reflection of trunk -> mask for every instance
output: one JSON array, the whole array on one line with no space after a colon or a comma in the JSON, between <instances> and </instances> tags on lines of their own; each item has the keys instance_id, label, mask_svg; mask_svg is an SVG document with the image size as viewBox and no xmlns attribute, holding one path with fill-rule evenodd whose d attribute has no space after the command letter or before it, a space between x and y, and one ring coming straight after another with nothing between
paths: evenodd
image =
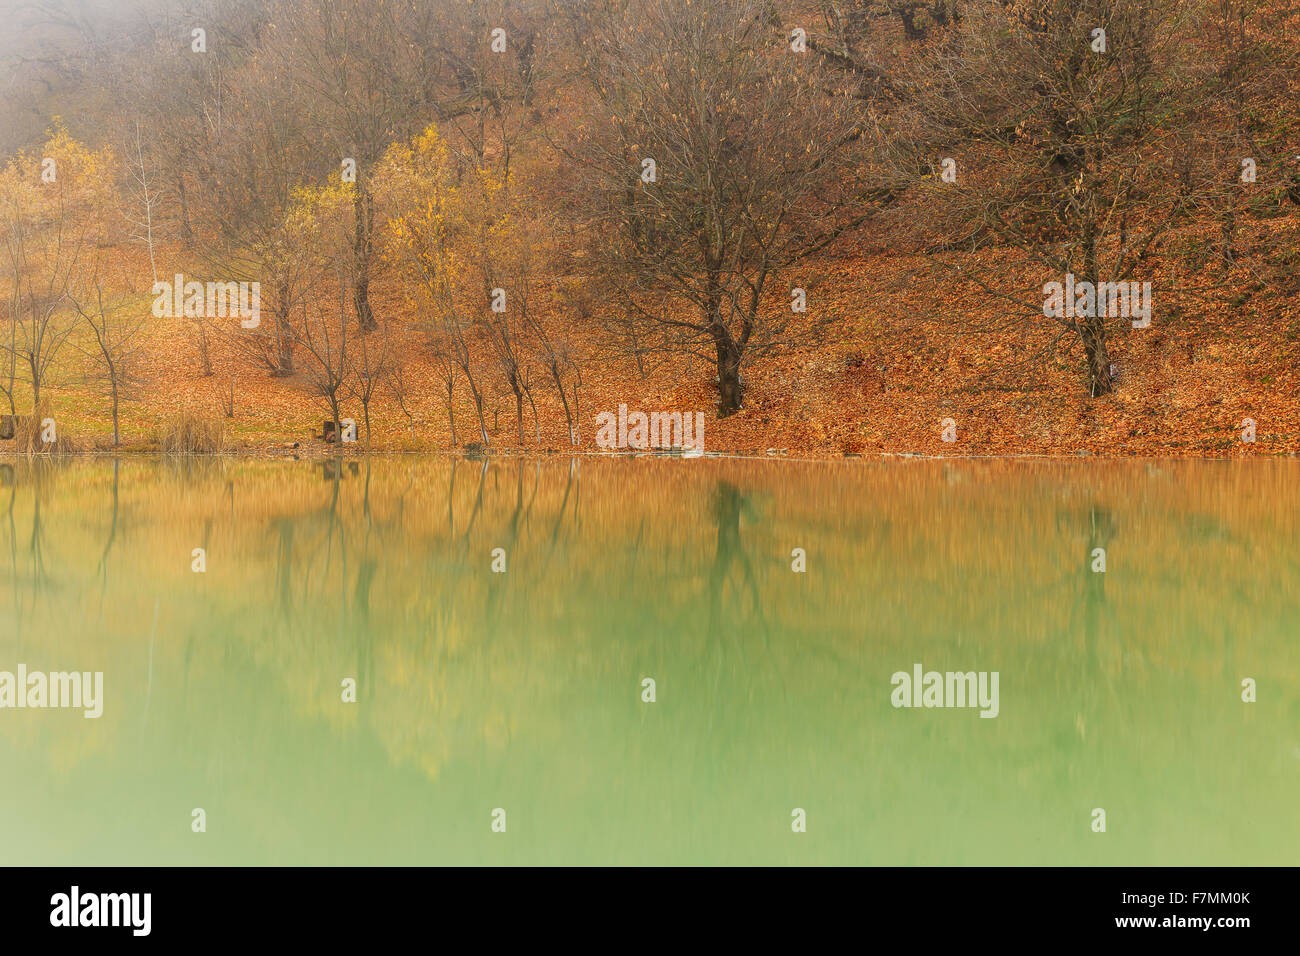
<instances>
[{"instance_id":1,"label":"reflection of trunk","mask_svg":"<svg viewBox=\"0 0 1300 956\"><path fill-rule=\"evenodd\" d=\"M718 484L714 506L714 515L716 527L716 546L714 563L710 578L712 591L716 597L726 572L741 552L739 523L743 498L735 486L725 482Z\"/></svg>"},{"instance_id":2,"label":"reflection of trunk","mask_svg":"<svg viewBox=\"0 0 1300 956\"><path fill-rule=\"evenodd\" d=\"M448 502L448 527L449 537L455 537L454 512L455 488L455 483L457 464L457 460L454 456L452 459L449 479Z\"/></svg>"},{"instance_id":3,"label":"reflection of trunk","mask_svg":"<svg viewBox=\"0 0 1300 956\"><path fill-rule=\"evenodd\" d=\"M117 448L120 444L119 417L119 389L117 372L110 360L109 365L109 375L111 387L113 442L113 447ZM116 478L116 458L115 460L115 480Z\"/></svg>"},{"instance_id":4,"label":"reflection of trunk","mask_svg":"<svg viewBox=\"0 0 1300 956\"><path fill-rule=\"evenodd\" d=\"M119 506L119 483L120 459L113 457L112 513L110 528L105 547L101 556L100 569L106 576L106 563L115 541L118 526Z\"/></svg>"},{"instance_id":5,"label":"reflection of trunk","mask_svg":"<svg viewBox=\"0 0 1300 956\"><path fill-rule=\"evenodd\" d=\"M36 481L33 492L33 508L32 529L29 546L29 550L31 557L31 567L35 570L32 577L34 593L42 590L46 582L46 573L44 565L42 536L43 530L41 514L42 484L39 476L41 472L37 472Z\"/></svg>"},{"instance_id":6,"label":"reflection of trunk","mask_svg":"<svg viewBox=\"0 0 1300 956\"><path fill-rule=\"evenodd\" d=\"M339 515L340 484L342 475L342 460L337 458L331 462L335 467L331 476L332 484L330 503L328 509L329 519L325 537L327 545L324 558L327 571L331 564L335 529L339 528L340 547L346 559L346 530L342 527ZM341 598L343 593L341 587L336 590ZM346 569L346 560L342 564Z\"/></svg>"},{"instance_id":7,"label":"reflection of trunk","mask_svg":"<svg viewBox=\"0 0 1300 956\"><path fill-rule=\"evenodd\" d=\"M19 563L18 561L16 523L14 512L18 484L17 477L13 474L11 465L5 464L1 468L9 469L9 481L11 489L11 494L7 512L11 543L10 552L11 582L13 593L12 599L16 608L17 600L18 576Z\"/></svg>"},{"instance_id":8,"label":"reflection of trunk","mask_svg":"<svg viewBox=\"0 0 1300 956\"><path fill-rule=\"evenodd\" d=\"M373 330L377 325L368 296L369 291L373 208L373 199L367 187L358 181L354 188L354 250L356 273L353 288L354 309L362 332Z\"/></svg>"},{"instance_id":9,"label":"reflection of trunk","mask_svg":"<svg viewBox=\"0 0 1300 956\"><path fill-rule=\"evenodd\" d=\"M1086 653L1090 669L1095 668L1099 627L1106 604L1104 584L1107 573L1093 570L1095 560L1094 551L1099 548L1106 549L1114 532L1114 523L1109 511L1099 509L1094 505L1089 510L1089 538L1084 570L1084 634Z\"/></svg>"},{"instance_id":10,"label":"reflection of trunk","mask_svg":"<svg viewBox=\"0 0 1300 956\"><path fill-rule=\"evenodd\" d=\"M746 501L738 488L726 482L720 482L716 490L713 510L717 532L717 539L714 562L710 574L710 630L716 634L724 623L722 619L723 590L733 564L739 564L743 585L752 603L753 611L762 623L761 603L751 564L743 549L740 533L740 518ZM746 622L732 621L727 623L734 627Z\"/></svg>"},{"instance_id":11,"label":"reflection of trunk","mask_svg":"<svg viewBox=\"0 0 1300 956\"><path fill-rule=\"evenodd\" d=\"M280 523L279 534L279 545L277 559L277 587L279 608L283 617L288 618L292 611L292 592L293 536L294 527L291 521L283 519Z\"/></svg>"},{"instance_id":12,"label":"reflection of trunk","mask_svg":"<svg viewBox=\"0 0 1300 956\"><path fill-rule=\"evenodd\" d=\"M373 660L373 633L370 626L371 590L378 565L375 559L369 556L369 530L367 530L354 595L354 607L360 616L361 626L354 628L357 645L357 691L363 715L369 716L371 695L364 692L372 684ZM369 462L367 462L366 495L365 511L369 511Z\"/></svg>"},{"instance_id":13,"label":"reflection of trunk","mask_svg":"<svg viewBox=\"0 0 1300 956\"><path fill-rule=\"evenodd\" d=\"M361 703L361 711L369 723L371 699L372 695L366 692L372 685L373 663L373 632L370 626L370 592L378 564L373 558L363 557L356 584L355 605L359 608L362 622L362 626L355 628L357 648L357 698Z\"/></svg>"},{"instance_id":14,"label":"reflection of trunk","mask_svg":"<svg viewBox=\"0 0 1300 956\"><path fill-rule=\"evenodd\" d=\"M552 531L550 544L553 552L558 540L558 536L568 505L569 498L574 486L575 479L577 472L577 459L570 459L570 465L563 498L556 515L556 519Z\"/></svg>"},{"instance_id":15,"label":"reflection of trunk","mask_svg":"<svg viewBox=\"0 0 1300 956\"><path fill-rule=\"evenodd\" d=\"M523 460L518 458L516 470L516 500L514 509L508 524L502 545L507 555L512 557L517 542L521 518L524 514L523 495ZM505 574L488 574L488 591L485 610L486 628L490 635L498 632L497 622L499 617L502 590L505 585Z\"/></svg>"},{"instance_id":16,"label":"reflection of trunk","mask_svg":"<svg viewBox=\"0 0 1300 956\"><path fill-rule=\"evenodd\" d=\"M463 537L463 545L467 548L470 535L475 525L483 503L486 476L488 469L488 460L486 456L482 461L474 506Z\"/></svg>"},{"instance_id":17,"label":"reflection of trunk","mask_svg":"<svg viewBox=\"0 0 1300 956\"><path fill-rule=\"evenodd\" d=\"M363 626L360 630L367 633L369 629L370 607L370 594L374 577L377 571L377 563L372 557L364 556L358 572L354 595L354 606L360 615Z\"/></svg>"}]
</instances>

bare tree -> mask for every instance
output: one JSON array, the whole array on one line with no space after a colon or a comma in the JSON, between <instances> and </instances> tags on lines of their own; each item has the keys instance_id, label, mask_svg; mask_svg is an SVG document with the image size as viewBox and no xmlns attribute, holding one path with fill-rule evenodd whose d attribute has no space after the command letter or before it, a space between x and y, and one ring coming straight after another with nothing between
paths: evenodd
<instances>
[{"instance_id":1,"label":"bare tree","mask_svg":"<svg viewBox=\"0 0 1300 956\"><path fill-rule=\"evenodd\" d=\"M546 330L539 317L530 313L530 330L540 353L542 363L561 400L566 419L566 427L569 443L576 447L579 443L579 433L576 421L578 396L577 391L581 381L581 371L570 342L552 337ZM567 391L565 378L572 375L572 401Z\"/></svg>"},{"instance_id":2,"label":"bare tree","mask_svg":"<svg viewBox=\"0 0 1300 956\"><path fill-rule=\"evenodd\" d=\"M337 309L305 303L295 312L302 317L294 326L296 342L305 360L303 373L313 394L325 401L335 427L335 440L341 440L342 420L340 416L341 403L348 395L350 375L349 354L349 319L346 307L345 292L346 286L340 284Z\"/></svg>"},{"instance_id":3,"label":"bare tree","mask_svg":"<svg viewBox=\"0 0 1300 956\"><path fill-rule=\"evenodd\" d=\"M3 232L8 297L13 324L7 349L11 361L8 391L11 403L16 367L22 366L31 387L34 410L41 406L43 386L56 359L77 324L68 296L85 270L87 249L101 221L103 198L94 177L106 175L109 156L87 152L60 131L46 148L55 154L38 163L34 157L20 157L7 167L0 182L0 228ZM53 180L41 179L44 168L53 171Z\"/></svg>"},{"instance_id":4,"label":"bare tree","mask_svg":"<svg viewBox=\"0 0 1300 956\"><path fill-rule=\"evenodd\" d=\"M361 403L366 436L367 448L370 447L372 435L371 420L371 407L374 397L389 380L393 372L394 356L387 323L376 322L374 335L359 335L348 358L353 384L351 389Z\"/></svg>"},{"instance_id":5,"label":"bare tree","mask_svg":"<svg viewBox=\"0 0 1300 956\"><path fill-rule=\"evenodd\" d=\"M139 335L145 324L145 313L132 309L125 300L106 297L101 276L97 268L88 288L71 298L75 309L92 332L95 345L93 350L82 348L83 353L90 355L97 363L110 395L114 448L120 446L119 409L123 392L132 382L131 364L140 347Z\"/></svg>"},{"instance_id":6,"label":"bare tree","mask_svg":"<svg viewBox=\"0 0 1300 956\"><path fill-rule=\"evenodd\" d=\"M134 230L130 237L145 244L149 254L153 282L159 281L155 252L155 221L164 196L156 181L150 158L146 157L140 121L134 122L134 137L123 154L128 158L127 171L129 176L128 199L126 217Z\"/></svg>"},{"instance_id":7,"label":"bare tree","mask_svg":"<svg viewBox=\"0 0 1300 956\"><path fill-rule=\"evenodd\" d=\"M262 321L257 328L236 332L236 344L275 377L288 377L294 373L295 316L320 268L316 259L303 253L292 215L309 149L294 120L293 91L280 83L273 61L253 60L241 71L239 84L223 92L228 110L238 115L238 121L226 121L223 137L212 145L212 180L204 185L207 200L198 212L207 241L195 249L206 276L224 281L259 282L262 311L270 313L271 322Z\"/></svg>"},{"instance_id":8,"label":"bare tree","mask_svg":"<svg viewBox=\"0 0 1300 956\"><path fill-rule=\"evenodd\" d=\"M393 141L408 138L433 120L445 124L462 117L481 128L491 117L501 122L505 95L503 79L514 77L510 72L492 78L489 64L500 70L521 55L510 49L499 55L490 49L490 29L509 27L507 19L487 20L487 16L519 14L502 5L488 13L481 3L376 4L368 0L294 0L271 28L275 42L266 46L304 97L304 126L314 144L327 144L321 176L346 166L354 186L352 302L363 333L377 328L369 292L375 269L383 261L375 255L375 205L370 179L372 170ZM482 137L477 137L478 151L482 156Z\"/></svg>"},{"instance_id":9,"label":"bare tree","mask_svg":"<svg viewBox=\"0 0 1300 956\"><path fill-rule=\"evenodd\" d=\"M454 356L455 345L442 322L426 325L425 332L425 349L434 360L437 371L443 383L443 395L450 429L452 446L459 446L455 415L455 389L459 368L459 364Z\"/></svg>"},{"instance_id":10,"label":"bare tree","mask_svg":"<svg viewBox=\"0 0 1300 956\"><path fill-rule=\"evenodd\" d=\"M475 362L472 356L466 340L467 323L465 317L448 290L444 290L445 296L440 301L440 318L444 340L449 346L452 359L471 393L480 429L480 437L484 450L491 446L486 425L484 392L479 380Z\"/></svg>"},{"instance_id":11,"label":"bare tree","mask_svg":"<svg viewBox=\"0 0 1300 956\"><path fill-rule=\"evenodd\" d=\"M415 396L415 389L411 380L407 365L399 361L393 361L387 380L387 385L399 407L408 422L409 434L413 440L415 436L415 418L411 405Z\"/></svg>"},{"instance_id":12,"label":"bare tree","mask_svg":"<svg viewBox=\"0 0 1300 956\"><path fill-rule=\"evenodd\" d=\"M391 147L376 176L376 185L391 216L386 238L386 257L399 265L405 278L419 291L422 304L431 311L423 323L429 345L444 366L449 418L453 415L453 389L457 373L470 389L485 449L490 442L486 426L485 397L479 378L476 360L466 340L475 315L486 309L482 268L466 273L465 262L477 262L484 233L479 222L467 214L464 194L456 182L456 165L445 142L433 126L408 144L402 142Z\"/></svg>"},{"instance_id":13,"label":"bare tree","mask_svg":"<svg viewBox=\"0 0 1300 956\"><path fill-rule=\"evenodd\" d=\"M1180 135L1202 91L1185 22L1174 5L1155 0L1045 0L1011 6L993 1L968 5L950 45L940 46L920 67L911 87L914 123L905 165L915 169L918 151L929 154L931 168L940 157L964 149L963 170L953 183L933 174L920 181L932 219L958 229L974 228L989 241L1021 250L1058 279L1067 273L1091 284L1130 281L1158 239L1187 216L1224 180L1196 158L1203 145ZM1082 344L1088 392L1096 398L1115 387L1109 340L1122 321L1103 307L1088 315L1065 314L1055 318L1060 333ZM1005 303L1014 321L1043 321L1043 298L1024 295L1006 257L991 257L986 264L955 253L946 260L957 275L968 278Z\"/></svg>"},{"instance_id":14,"label":"bare tree","mask_svg":"<svg viewBox=\"0 0 1300 956\"><path fill-rule=\"evenodd\" d=\"M850 96L827 97L809 78L818 61L798 53L769 24L766 4L752 0L632 0L593 40L595 114L587 126L593 133L570 155L590 217L591 249L606 282L636 323L660 339L660 347L699 356L716 369L719 416L727 416L742 408L742 366L781 341L791 304L766 301L787 268L826 247L846 230L866 219L851 154L844 147L858 128L856 104Z\"/></svg>"},{"instance_id":15,"label":"bare tree","mask_svg":"<svg viewBox=\"0 0 1300 956\"><path fill-rule=\"evenodd\" d=\"M491 348L501 375L513 398L515 409L517 439L521 446L524 442L523 421L523 403L528 392L528 377L526 361L522 354L523 342L523 331L526 327L527 291L517 283L512 282L500 287L502 306L501 311L491 310L484 323Z\"/></svg>"},{"instance_id":16,"label":"bare tree","mask_svg":"<svg viewBox=\"0 0 1300 956\"><path fill-rule=\"evenodd\" d=\"M1253 205L1257 209L1277 210L1289 204L1300 205L1300 174L1295 173L1293 150L1276 148L1277 141L1299 125L1294 97L1289 95L1290 82L1300 64L1300 50L1275 28L1281 12L1277 0L1208 0L1202 23L1209 40L1203 51L1214 71L1207 78L1202 94L1219 108L1200 113L1188 132L1208 148L1218 147L1213 158L1225 182L1216 204L1220 228L1220 258L1225 267L1240 262L1234 240L1241 216ZM1256 280L1267 281L1256 269L1251 269Z\"/></svg>"}]
</instances>

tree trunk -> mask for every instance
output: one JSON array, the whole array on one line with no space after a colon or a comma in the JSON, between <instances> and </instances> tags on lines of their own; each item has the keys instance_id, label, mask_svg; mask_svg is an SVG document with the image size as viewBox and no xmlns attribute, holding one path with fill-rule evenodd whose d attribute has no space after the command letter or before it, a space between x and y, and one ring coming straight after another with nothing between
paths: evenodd
<instances>
[{"instance_id":1,"label":"tree trunk","mask_svg":"<svg viewBox=\"0 0 1300 956\"><path fill-rule=\"evenodd\" d=\"M113 435L113 447L116 448L120 445L119 426L119 405L118 386L115 373L110 366L110 375L112 386L112 413Z\"/></svg>"},{"instance_id":2,"label":"tree trunk","mask_svg":"<svg viewBox=\"0 0 1300 956\"><path fill-rule=\"evenodd\" d=\"M372 197L363 184L357 183L354 190L354 252L357 271L353 289L354 307L362 333L376 329L377 325L368 296L373 206Z\"/></svg>"},{"instance_id":3,"label":"tree trunk","mask_svg":"<svg viewBox=\"0 0 1300 956\"><path fill-rule=\"evenodd\" d=\"M518 385L512 383L512 389L514 394L516 405L517 434L520 447L524 445L525 441L523 429L523 416L522 411L523 399L521 391Z\"/></svg>"},{"instance_id":4,"label":"tree trunk","mask_svg":"<svg viewBox=\"0 0 1300 956\"><path fill-rule=\"evenodd\" d=\"M465 370L474 401L477 415L480 425L480 433L483 445L485 450L490 447L490 443L486 426L484 411L484 402L482 394L478 388L473 378L469 375L468 370Z\"/></svg>"},{"instance_id":5,"label":"tree trunk","mask_svg":"<svg viewBox=\"0 0 1300 956\"><path fill-rule=\"evenodd\" d=\"M483 409L483 399L476 391L475 396L475 400L478 417L480 424L480 434L485 449L491 445L486 427Z\"/></svg>"},{"instance_id":6,"label":"tree trunk","mask_svg":"<svg viewBox=\"0 0 1300 956\"><path fill-rule=\"evenodd\" d=\"M1224 268L1230 268L1236 261L1236 251L1233 244L1237 225L1234 202L1229 201L1220 222L1220 254ZM1231 167L1227 174L1230 189L1235 188L1238 171L1236 167Z\"/></svg>"},{"instance_id":7,"label":"tree trunk","mask_svg":"<svg viewBox=\"0 0 1300 956\"><path fill-rule=\"evenodd\" d=\"M277 346L276 367L274 373L274 377L287 377L293 374L293 351L292 328L290 319L287 289L282 294L281 302L276 311L276 326Z\"/></svg>"},{"instance_id":8,"label":"tree trunk","mask_svg":"<svg viewBox=\"0 0 1300 956\"><path fill-rule=\"evenodd\" d=\"M195 324L202 374L205 378L213 375L208 338L206 332L206 320L201 317L195 320Z\"/></svg>"},{"instance_id":9,"label":"tree trunk","mask_svg":"<svg viewBox=\"0 0 1300 956\"><path fill-rule=\"evenodd\" d=\"M453 449L459 445L457 435L454 411L454 405L453 386L451 380L447 379L447 391L446 403L451 433L452 445Z\"/></svg>"},{"instance_id":10,"label":"tree trunk","mask_svg":"<svg viewBox=\"0 0 1300 956\"><path fill-rule=\"evenodd\" d=\"M576 446L577 442L573 424L573 419L567 395L560 375L557 362L552 361L548 363L552 376L562 400L570 442L570 444Z\"/></svg>"},{"instance_id":11,"label":"tree trunk","mask_svg":"<svg viewBox=\"0 0 1300 956\"><path fill-rule=\"evenodd\" d=\"M332 422L334 426L334 439L333 444L340 447L342 443L342 430L341 411L338 403L337 394L337 390L333 390L328 393L328 398L332 416ZM322 434L328 442L328 431L324 429Z\"/></svg>"},{"instance_id":12,"label":"tree trunk","mask_svg":"<svg viewBox=\"0 0 1300 956\"><path fill-rule=\"evenodd\" d=\"M524 392L530 406L534 420L534 426L536 438L536 443L539 447L541 443L540 424L536 406L531 394L531 387L525 387Z\"/></svg>"},{"instance_id":13,"label":"tree trunk","mask_svg":"<svg viewBox=\"0 0 1300 956\"><path fill-rule=\"evenodd\" d=\"M1091 397L1096 398L1113 392L1114 382L1106 341L1105 318L1101 316L1085 318L1081 331L1087 362L1088 385Z\"/></svg>"},{"instance_id":14,"label":"tree trunk","mask_svg":"<svg viewBox=\"0 0 1300 956\"><path fill-rule=\"evenodd\" d=\"M14 316L10 323L10 341L8 349L9 362L7 372L7 388L6 392L11 416L16 416L16 408L15 399L18 353L16 347L16 335L18 322Z\"/></svg>"},{"instance_id":15,"label":"tree trunk","mask_svg":"<svg viewBox=\"0 0 1300 956\"><path fill-rule=\"evenodd\" d=\"M1110 393L1113 389L1113 379L1107 345L1106 323L1109 317L1109 307L1100 302L1095 302L1094 315L1081 317L1080 333L1084 346L1087 363L1087 374L1090 396L1096 398ZM1098 271L1097 229L1089 222L1083 233L1082 247L1084 252L1083 267L1085 277L1095 291L1098 287Z\"/></svg>"},{"instance_id":16,"label":"tree trunk","mask_svg":"<svg viewBox=\"0 0 1300 956\"><path fill-rule=\"evenodd\" d=\"M580 409L580 404L579 389L582 384L580 368L575 366L575 381L573 389L573 405L574 413L573 424L571 428L573 443L575 447L580 444L579 423L581 414Z\"/></svg>"},{"instance_id":17,"label":"tree trunk","mask_svg":"<svg viewBox=\"0 0 1300 956\"><path fill-rule=\"evenodd\" d=\"M176 177L181 219L181 236L183 247L188 250L194 248L194 237L189 216L187 199L183 175L178 173Z\"/></svg>"},{"instance_id":18,"label":"tree trunk","mask_svg":"<svg viewBox=\"0 0 1300 956\"><path fill-rule=\"evenodd\" d=\"M742 406L742 384L740 374L741 355L738 346L725 326L715 323L713 332L715 344L717 377L719 394L718 417L726 417L740 410Z\"/></svg>"},{"instance_id":19,"label":"tree trunk","mask_svg":"<svg viewBox=\"0 0 1300 956\"><path fill-rule=\"evenodd\" d=\"M904 8L898 11L905 33L907 40L918 40L924 37L924 29L916 26L915 19L915 10L911 8Z\"/></svg>"}]
</instances>

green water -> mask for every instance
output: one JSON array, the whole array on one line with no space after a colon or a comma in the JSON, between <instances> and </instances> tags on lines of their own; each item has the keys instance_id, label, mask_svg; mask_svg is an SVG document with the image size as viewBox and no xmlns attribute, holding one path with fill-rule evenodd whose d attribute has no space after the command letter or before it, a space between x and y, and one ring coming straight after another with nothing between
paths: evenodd
<instances>
[{"instance_id":1,"label":"green water","mask_svg":"<svg viewBox=\"0 0 1300 956\"><path fill-rule=\"evenodd\" d=\"M0 709L0 864L860 863L864 864L1295 864L1300 856L1299 462L691 461L593 458L479 462L393 457L344 463L105 461L0 467L0 670L103 671L103 717L87 720L80 710ZM998 671L999 715L968 708L894 708L890 676L918 664L937 671ZM806 551L806 573L791 570L794 548ZM1093 808L1106 810L1106 832L1093 832ZM1256 681L1256 702L1242 702L1243 679ZM492 832L494 808L505 809L506 832ZM806 833L791 830L794 809L806 811ZM204 548L206 572L192 571L193 549ZM205 810L206 832L193 832L193 809ZM492 572L494 548L504 549L505 573ZM1105 548L1106 572L1093 572L1095 548ZM643 679L655 680L655 702L643 702ZM347 678L357 681L357 702L343 701Z\"/></svg>"}]
</instances>

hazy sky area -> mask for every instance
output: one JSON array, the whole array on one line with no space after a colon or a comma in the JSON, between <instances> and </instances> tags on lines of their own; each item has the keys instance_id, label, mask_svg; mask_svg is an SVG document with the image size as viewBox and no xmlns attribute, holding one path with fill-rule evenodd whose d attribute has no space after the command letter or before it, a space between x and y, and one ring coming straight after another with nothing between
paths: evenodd
<instances>
[{"instance_id":1,"label":"hazy sky area","mask_svg":"<svg viewBox=\"0 0 1300 956\"><path fill-rule=\"evenodd\" d=\"M107 63L127 52L133 43L147 42L152 32L151 24L162 25L167 10L175 12L204 5L161 0L0 0L0 135L0 157L40 141L52 115L60 115L76 134L91 133L102 97L112 94L98 82L85 83L90 68L97 65L96 77L113 76L116 82L130 83L130 59L124 60L116 70L103 70Z\"/></svg>"}]
</instances>

